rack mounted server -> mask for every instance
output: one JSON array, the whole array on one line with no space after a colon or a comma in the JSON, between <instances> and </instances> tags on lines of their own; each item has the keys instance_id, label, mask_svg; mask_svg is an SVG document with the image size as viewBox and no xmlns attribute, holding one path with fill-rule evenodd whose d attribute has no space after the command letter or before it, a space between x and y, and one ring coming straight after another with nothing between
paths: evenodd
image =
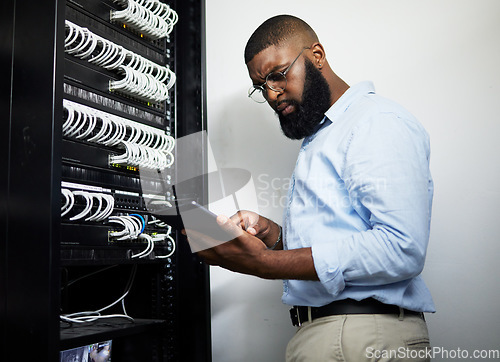
<instances>
[{"instance_id":1,"label":"rack mounted server","mask_svg":"<svg viewBox=\"0 0 500 362\"><path fill-rule=\"evenodd\" d=\"M99 357L103 360L138 361L209 361L211 357L208 270L190 250L178 228L177 201L185 196L206 203L206 152L204 143L193 144L190 150L179 149L176 142L183 137L205 131L204 2L199 0L77 0L22 3L14 0L2 2L2 40L1 63L4 74L0 112L1 159L5 169L0 180L2 239L0 250L0 342L4 360L34 360L61 361ZM191 184L188 194L176 195L175 186L179 172L200 175ZM20 350L10 346L25 346Z\"/></svg>"}]
</instances>

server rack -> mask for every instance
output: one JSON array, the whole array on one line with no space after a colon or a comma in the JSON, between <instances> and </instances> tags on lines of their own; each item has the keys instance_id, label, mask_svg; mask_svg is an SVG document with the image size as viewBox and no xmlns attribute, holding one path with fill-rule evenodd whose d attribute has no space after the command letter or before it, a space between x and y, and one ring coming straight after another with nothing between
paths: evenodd
<instances>
[{"instance_id":1,"label":"server rack","mask_svg":"<svg viewBox=\"0 0 500 362\"><path fill-rule=\"evenodd\" d=\"M34 360L59 361L61 351L104 341L112 341L112 359L122 361L208 361L211 357L208 270L190 250L180 233L174 229L171 234L174 244L166 239L144 258L133 258L148 245L142 240L118 241L110 237L110 232L119 231L116 225L100 221L61 217L62 189L68 188L74 196L73 216L85 209L85 193L102 194L87 216L105 207L104 194L114 198L113 215L137 214L150 221L156 213L145 202L136 168L126 165L110 165L109 156L119 156L123 149L93 144L84 139L75 139L63 126L69 118L65 102L72 102L168 133L175 139L205 130L204 2L199 0L179 0L165 1L180 17L168 39L154 40L120 21L109 21L110 10L123 10L124 2L108 0L31 1L25 2L12 0L1 3L1 57L2 75L0 117L1 159L4 171L0 179L2 243L0 249L0 348L3 360ZM177 79L168 99L157 102L108 88L111 80L117 81L123 75L89 63L67 52L68 21L160 65L167 65L175 74ZM206 203L206 164L205 145L201 142L190 150L189 163L183 154L175 154L177 161L167 170L173 181L181 168L202 176L196 178L191 195ZM126 299L126 313L135 319L113 318L80 324L60 321L60 315L69 315L76 311L93 311L116 300L131 283ZM143 231L157 235L162 233L152 225L144 223ZM178 219L174 215L161 218L174 226ZM164 182L159 186L159 194L169 192L170 188ZM175 244L177 249L168 259L155 258L170 253ZM173 198L165 196L166 203Z\"/></svg>"}]
</instances>

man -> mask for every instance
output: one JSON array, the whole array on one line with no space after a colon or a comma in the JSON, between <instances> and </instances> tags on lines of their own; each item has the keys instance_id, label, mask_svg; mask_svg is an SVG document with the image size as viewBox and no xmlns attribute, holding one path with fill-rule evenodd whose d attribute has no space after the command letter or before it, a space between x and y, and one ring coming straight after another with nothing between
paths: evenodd
<instances>
[{"instance_id":1,"label":"man","mask_svg":"<svg viewBox=\"0 0 500 362\"><path fill-rule=\"evenodd\" d=\"M429 168L429 141L427 133L413 116L400 106L375 94L372 83L366 82L350 87L333 72L326 58L325 51L314 31L303 21L295 17L283 15L266 20L250 37L245 50L245 60L253 85L248 94L255 101L268 103L278 115L283 134L291 139L304 139L291 180L282 229L277 223L249 211L241 211L230 219L220 215L217 220L222 229L234 234L235 239L199 253L207 263L264 278L284 280L283 302L292 306L292 322L300 328L287 347L287 361L311 361L428 360L429 337L422 312L434 312L434 305L428 289L419 275L423 269L429 235L433 186ZM205 236L194 234L190 239Z\"/></svg>"}]
</instances>

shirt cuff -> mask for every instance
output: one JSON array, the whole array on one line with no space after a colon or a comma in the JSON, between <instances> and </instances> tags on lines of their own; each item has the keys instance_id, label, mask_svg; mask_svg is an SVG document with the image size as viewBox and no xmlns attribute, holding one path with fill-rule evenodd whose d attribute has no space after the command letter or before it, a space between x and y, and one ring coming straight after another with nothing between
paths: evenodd
<instances>
[{"instance_id":1,"label":"shirt cuff","mask_svg":"<svg viewBox=\"0 0 500 362\"><path fill-rule=\"evenodd\" d=\"M336 249L330 244L325 243L317 245L311 247L313 260L315 269L321 283L326 290L333 296L339 295L345 289L345 281L343 277L343 274L340 268L340 262L338 261Z\"/></svg>"}]
</instances>

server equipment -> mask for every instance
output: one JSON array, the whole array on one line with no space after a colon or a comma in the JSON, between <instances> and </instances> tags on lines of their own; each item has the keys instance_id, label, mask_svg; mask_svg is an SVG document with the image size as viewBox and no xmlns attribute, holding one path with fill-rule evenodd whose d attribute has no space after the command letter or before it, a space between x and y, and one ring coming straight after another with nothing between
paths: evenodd
<instances>
[{"instance_id":1,"label":"server equipment","mask_svg":"<svg viewBox=\"0 0 500 362\"><path fill-rule=\"evenodd\" d=\"M206 203L206 146L201 136L182 149L177 143L184 137L205 132L204 2L200 0L81 0L25 2L10 0L1 3L1 62L4 78L1 87L0 125L2 173L0 181L2 241L0 249L0 341L3 361L209 361L211 357L208 269L191 251L180 231L178 203L184 201ZM177 195L175 184L183 181L182 193ZM190 180L178 179L181 175L197 175Z\"/></svg>"}]
</instances>

